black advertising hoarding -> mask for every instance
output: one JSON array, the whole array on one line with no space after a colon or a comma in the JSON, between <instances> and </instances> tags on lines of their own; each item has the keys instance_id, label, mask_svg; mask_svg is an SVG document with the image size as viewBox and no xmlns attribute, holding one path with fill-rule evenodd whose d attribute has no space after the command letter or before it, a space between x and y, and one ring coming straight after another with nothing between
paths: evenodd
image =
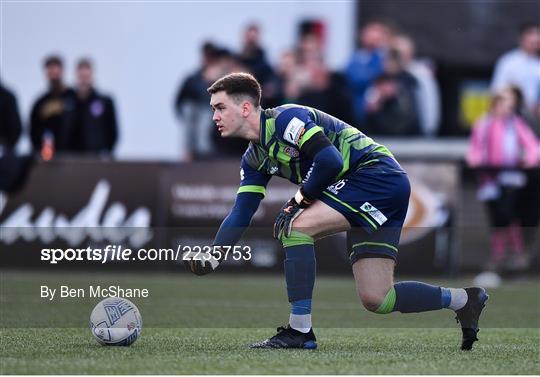
<instances>
[{"instance_id":1,"label":"black advertising hoarding","mask_svg":"<svg viewBox=\"0 0 540 377\"><path fill-rule=\"evenodd\" d=\"M139 164L127 163L113 163L83 160L61 160L52 162L38 164L32 171L28 180L20 192L3 198L0 204L0 222L2 226L0 241L3 259L9 256L9 262L16 265L27 266L41 265L39 258L39 251L46 247L84 247L110 244L143 246L155 237L151 229L159 224L159 213L161 203L159 199L159 184L160 164L152 163Z\"/></svg>"},{"instance_id":2,"label":"black advertising hoarding","mask_svg":"<svg viewBox=\"0 0 540 377\"><path fill-rule=\"evenodd\" d=\"M240 178L238 161L234 160L185 164L133 162L114 162L86 160L59 160L52 162L39 164L31 173L27 183L19 193L1 199L0 212L2 260L8 262L5 266L45 266L39 258L40 251L45 247L72 248L83 247L104 248L108 245L116 245L116 249L156 248L177 249L179 245L210 244L221 222L233 205ZM459 188L459 165L452 163L411 163L403 164L410 176L413 192L400 250L398 272L436 273L447 270L455 259L451 231L446 226L456 204ZM283 254L280 244L271 237L271 227L280 207L295 193L296 187L283 179L273 178L269 184L266 195L253 219L251 228L244 234L241 244L249 244L253 252L252 260L225 264L223 269L237 269L281 271ZM322 272L349 272L345 235L341 234L321 240L317 243L318 270ZM123 266L147 269L149 264L115 260L100 268L115 268ZM178 261L153 261L152 268L178 268Z\"/></svg>"}]
</instances>

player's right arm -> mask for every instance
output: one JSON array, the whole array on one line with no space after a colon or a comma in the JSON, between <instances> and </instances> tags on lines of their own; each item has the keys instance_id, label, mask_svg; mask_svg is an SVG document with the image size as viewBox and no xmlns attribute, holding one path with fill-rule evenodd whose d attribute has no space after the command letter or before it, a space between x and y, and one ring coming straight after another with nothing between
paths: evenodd
<instances>
[{"instance_id":1,"label":"player's right arm","mask_svg":"<svg viewBox=\"0 0 540 377\"><path fill-rule=\"evenodd\" d=\"M233 246L238 242L241 236L250 224L251 220L266 192L266 186L271 176L263 173L253 168L243 157L240 172L241 180L234 205L229 214L222 223L217 233L214 241L214 245L223 246Z\"/></svg>"},{"instance_id":2,"label":"player's right arm","mask_svg":"<svg viewBox=\"0 0 540 377\"><path fill-rule=\"evenodd\" d=\"M227 217L223 221L214 239L213 245L218 246L234 246L240 239L245 230L249 227L253 216L257 210L261 201L265 197L266 186L271 176L261 172L250 165L247 160L247 151L242 160L240 173L241 180L234 205ZM214 271L221 261L215 258L209 261L199 260L192 260L186 261L188 268L194 273L198 275L204 275Z\"/></svg>"}]
</instances>

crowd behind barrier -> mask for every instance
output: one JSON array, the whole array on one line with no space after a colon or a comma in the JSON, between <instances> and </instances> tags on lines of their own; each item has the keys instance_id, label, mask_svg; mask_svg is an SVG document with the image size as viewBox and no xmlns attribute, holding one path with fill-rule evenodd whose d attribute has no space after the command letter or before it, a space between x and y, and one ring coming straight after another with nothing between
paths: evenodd
<instances>
[{"instance_id":1,"label":"crowd behind barrier","mask_svg":"<svg viewBox=\"0 0 540 377\"><path fill-rule=\"evenodd\" d=\"M315 107L341 119L371 136L401 139L436 136L441 116L441 101L432 61L416 58L414 41L407 34L380 21L370 21L358 30L358 46L342 71L331 71L325 60L325 25L318 21L305 21L299 27L298 37L293 48L282 52L277 65L270 64L261 41L261 31L257 23L246 26L240 51L236 52L207 40L201 48L201 65L181 83L174 104L179 123L187 135L183 153L184 162L221 158L227 156L238 158L245 150L246 142L242 140L221 140L213 124L207 88L215 79L232 72L249 71L259 80L263 88L262 106L266 108L286 103L295 103ZM525 252L524 236L517 213L518 194L530 186L531 175L523 174L521 168L536 168L539 164L540 108L540 24L525 24L520 31L519 45L496 61L492 83L493 94L489 111L475 123L466 157L470 167L491 169L478 172L478 199L485 203L491 226L491 254L485 268L498 271L507 257L507 249L513 251L513 264L519 268L527 268L530 258ZM111 157L119 137L114 101L94 87L93 64L89 58L81 58L76 67L76 84L73 89L63 81L63 61L59 56L50 55L43 62L49 90L37 99L32 108L28 129L34 152L27 156L16 156L14 148L23 130L15 96L0 84L0 190L10 192L19 189L36 157L47 162L60 153ZM445 146L441 146L440 154L453 153ZM539 178L533 174L532 181Z\"/></svg>"},{"instance_id":2,"label":"crowd behind barrier","mask_svg":"<svg viewBox=\"0 0 540 377\"><path fill-rule=\"evenodd\" d=\"M436 67L433 59L416 57L414 40L403 31L382 21L370 21L358 28L357 47L341 71L331 71L325 60L326 24L317 20L306 20L299 25L297 38L292 48L283 51L276 65L270 64L261 41L261 30L257 24L250 24L244 30L241 48L238 52L208 41L201 46L201 64L183 82L177 92L174 104L179 123L186 136L181 155L185 161L240 155L244 150L245 142L236 140L221 140L212 122L206 89L215 79L232 72L249 71L261 82L263 89L262 106L266 108L288 103L296 103L315 107L339 118L370 135L403 137L436 136L441 118L441 96L435 75ZM88 58L80 58L76 68L76 83L73 89L64 82L63 62L60 56L52 55L45 58L44 66L48 89L34 102L27 127L34 151L49 160L55 152L83 153L111 155L119 138L113 98L102 94L94 85L93 64ZM540 137L540 24L528 23L520 29L519 46L500 57L495 65L491 88L495 91L510 87L515 91L517 112L536 134ZM15 142L13 130L20 126L20 121L3 114L1 143L5 149ZM17 113L13 100L3 101L2 112Z\"/></svg>"}]
</instances>

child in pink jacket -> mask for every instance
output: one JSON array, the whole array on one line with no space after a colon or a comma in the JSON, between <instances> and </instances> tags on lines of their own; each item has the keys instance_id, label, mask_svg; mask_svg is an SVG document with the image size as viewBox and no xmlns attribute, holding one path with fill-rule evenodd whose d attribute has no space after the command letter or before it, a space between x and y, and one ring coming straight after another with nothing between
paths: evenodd
<instances>
[{"instance_id":1,"label":"child in pink jacket","mask_svg":"<svg viewBox=\"0 0 540 377\"><path fill-rule=\"evenodd\" d=\"M505 258L506 248L508 244L516 254L515 263L515 268L526 268L528 264L524 251L522 231L517 214L517 195L519 191L526 183L526 176L521 169L538 166L540 161L538 140L524 120L516 114L516 100L515 95L509 88L498 91L493 97L490 111L475 124L472 133L467 158L468 166L476 168L486 168L479 174L480 182L478 193L478 198L486 204L492 228L491 235L491 257L487 267L492 270L498 269Z\"/></svg>"}]
</instances>

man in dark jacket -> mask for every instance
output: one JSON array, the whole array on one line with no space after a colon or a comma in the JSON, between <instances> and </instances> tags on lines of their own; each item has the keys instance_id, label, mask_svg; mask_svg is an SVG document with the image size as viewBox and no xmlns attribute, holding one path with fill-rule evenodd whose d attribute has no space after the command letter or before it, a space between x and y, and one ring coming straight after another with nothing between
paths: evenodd
<instances>
[{"instance_id":1,"label":"man in dark jacket","mask_svg":"<svg viewBox=\"0 0 540 377\"><path fill-rule=\"evenodd\" d=\"M22 127L17 105L16 97L6 88L0 82L0 191L14 192L21 186L26 177L33 160L32 155L22 156L18 156L13 152L21 134Z\"/></svg>"},{"instance_id":2,"label":"man in dark jacket","mask_svg":"<svg viewBox=\"0 0 540 377\"><path fill-rule=\"evenodd\" d=\"M92 62L88 59L84 58L78 61L76 72L77 79L76 96L76 106L72 144L74 151L86 153L112 153L118 137L118 133L114 102L111 97L102 94L97 91L94 86L93 71Z\"/></svg>"},{"instance_id":3,"label":"man in dark jacket","mask_svg":"<svg viewBox=\"0 0 540 377\"><path fill-rule=\"evenodd\" d=\"M20 136L22 127L15 96L6 88L0 83L0 148L10 149L14 147Z\"/></svg>"},{"instance_id":4,"label":"man in dark jacket","mask_svg":"<svg viewBox=\"0 0 540 377\"><path fill-rule=\"evenodd\" d=\"M44 66L49 87L47 92L38 98L32 108L30 120L30 132L32 144L35 151L40 152L45 141L49 146L53 145L54 150L59 151L65 151L70 150L71 146L72 133L75 110L75 91L63 84L63 62L59 56L50 56L45 59Z\"/></svg>"}]
</instances>

